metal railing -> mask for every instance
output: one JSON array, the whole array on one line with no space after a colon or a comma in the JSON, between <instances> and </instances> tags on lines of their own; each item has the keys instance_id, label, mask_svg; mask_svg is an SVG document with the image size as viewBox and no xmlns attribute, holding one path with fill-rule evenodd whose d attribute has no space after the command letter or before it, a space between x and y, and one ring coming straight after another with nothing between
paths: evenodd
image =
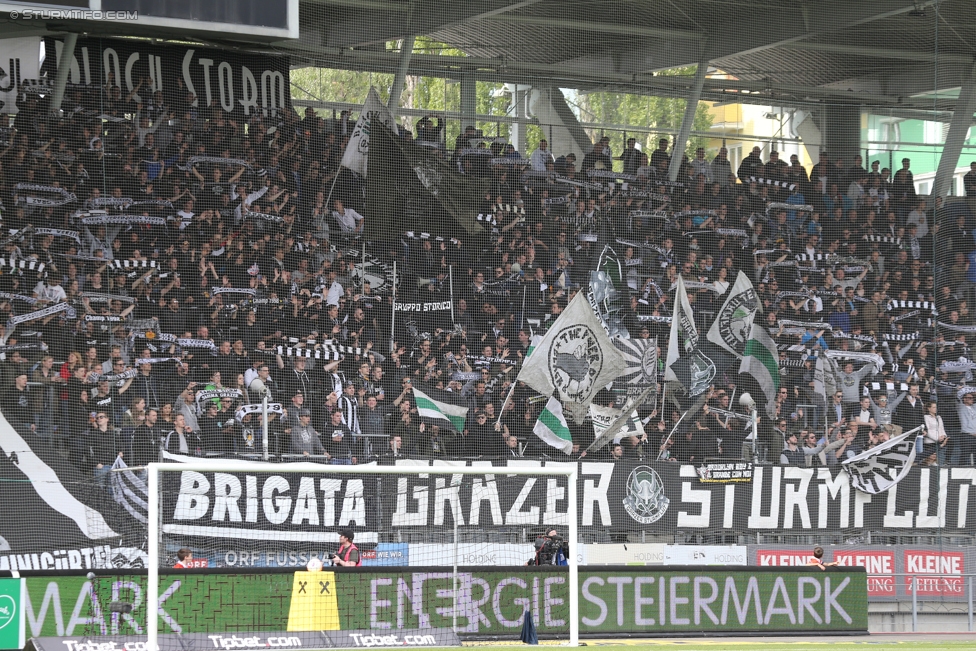
<instances>
[{"instance_id":1,"label":"metal railing","mask_svg":"<svg viewBox=\"0 0 976 651\"><path fill-rule=\"evenodd\" d=\"M875 578L893 578L906 577L910 579L910 586L912 609L912 633L918 632L918 587L920 579L951 579L955 580L966 579L967 599L968 632L975 632L974 623L974 581L976 574L942 574L920 573L893 573L891 574L868 574L868 579Z\"/></svg>"}]
</instances>

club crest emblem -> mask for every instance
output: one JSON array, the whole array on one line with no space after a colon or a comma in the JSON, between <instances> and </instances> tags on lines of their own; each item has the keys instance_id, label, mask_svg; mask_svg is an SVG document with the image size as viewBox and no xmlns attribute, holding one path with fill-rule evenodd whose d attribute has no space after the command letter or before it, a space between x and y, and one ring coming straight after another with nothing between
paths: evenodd
<instances>
[{"instance_id":1,"label":"club crest emblem","mask_svg":"<svg viewBox=\"0 0 976 651\"><path fill-rule=\"evenodd\" d=\"M603 356L596 335L592 329L584 325L572 325L564 328L557 334L549 351L548 364L553 383L561 399L565 401L584 402L599 388L593 385L603 368Z\"/></svg>"},{"instance_id":2,"label":"club crest emblem","mask_svg":"<svg viewBox=\"0 0 976 651\"><path fill-rule=\"evenodd\" d=\"M623 501L624 508L635 521L645 525L654 523L664 516L669 506L670 500L664 495L664 486L660 477L653 468L646 466L638 466L630 474L627 481L627 496Z\"/></svg>"},{"instance_id":3,"label":"club crest emblem","mask_svg":"<svg viewBox=\"0 0 976 651\"><path fill-rule=\"evenodd\" d=\"M728 348L741 353L749 336L750 331L758 306L758 298L754 290L750 288L730 297L717 317L718 332L722 340Z\"/></svg>"}]
</instances>

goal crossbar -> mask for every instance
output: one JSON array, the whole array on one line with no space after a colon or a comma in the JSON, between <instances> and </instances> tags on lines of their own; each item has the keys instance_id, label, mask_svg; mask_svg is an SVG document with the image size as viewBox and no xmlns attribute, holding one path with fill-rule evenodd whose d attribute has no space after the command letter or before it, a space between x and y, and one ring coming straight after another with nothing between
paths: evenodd
<instances>
[{"instance_id":1,"label":"goal crossbar","mask_svg":"<svg viewBox=\"0 0 976 651\"><path fill-rule=\"evenodd\" d=\"M275 472L304 473L330 475L362 474L389 475L404 474L541 476L539 475L566 476L568 481L567 517L568 521L568 537L573 545L578 545L577 464L554 464L550 466L499 467L497 471L488 466L418 465L387 466L367 465L329 465L301 462L290 463L286 465L261 462L229 460L216 460L185 463L151 463L147 465L148 512L147 535L148 569L147 586L148 598L159 601L159 572L161 557L158 543L161 529L160 486L160 472ZM574 548L568 556L569 610L569 646L579 646L578 565L578 550ZM147 613L147 649L158 649L158 605L156 614Z\"/></svg>"}]
</instances>

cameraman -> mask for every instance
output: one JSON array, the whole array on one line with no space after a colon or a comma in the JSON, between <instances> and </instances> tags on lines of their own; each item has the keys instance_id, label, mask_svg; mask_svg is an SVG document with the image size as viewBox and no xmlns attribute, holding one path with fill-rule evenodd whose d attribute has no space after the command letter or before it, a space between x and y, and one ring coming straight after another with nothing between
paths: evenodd
<instances>
[{"instance_id":1,"label":"cameraman","mask_svg":"<svg viewBox=\"0 0 976 651\"><path fill-rule=\"evenodd\" d=\"M359 549L353 544L354 532L350 529L342 529L339 534L340 546L337 552L330 557L334 566L350 567L361 566L361 559Z\"/></svg>"},{"instance_id":2,"label":"cameraman","mask_svg":"<svg viewBox=\"0 0 976 651\"><path fill-rule=\"evenodd\" d=\"M549 531L545 537L537 540L536 545L536 554L533 565L557 565L564 566L568 565L568 556L570 552L568 544L558 533L555 529Z\"/></svg>"}]
</instances>

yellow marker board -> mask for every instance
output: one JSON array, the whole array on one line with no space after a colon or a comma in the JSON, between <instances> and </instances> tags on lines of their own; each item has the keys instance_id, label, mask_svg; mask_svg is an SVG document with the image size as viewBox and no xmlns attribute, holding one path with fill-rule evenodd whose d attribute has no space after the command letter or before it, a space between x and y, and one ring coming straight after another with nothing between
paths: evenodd
<instances>
[{"instance_id":1,"label":"yellow marker board","mask_svg":"<svg viewBox=\"0 0 976 651\"><path fill-rule=\"evenodd\" d=\"M340 623L336 595L335 573L323 571L316 572L298 571L294 575L287 629L287 631L298 631L340 630Z\"/></svg>"}]
</instances>

